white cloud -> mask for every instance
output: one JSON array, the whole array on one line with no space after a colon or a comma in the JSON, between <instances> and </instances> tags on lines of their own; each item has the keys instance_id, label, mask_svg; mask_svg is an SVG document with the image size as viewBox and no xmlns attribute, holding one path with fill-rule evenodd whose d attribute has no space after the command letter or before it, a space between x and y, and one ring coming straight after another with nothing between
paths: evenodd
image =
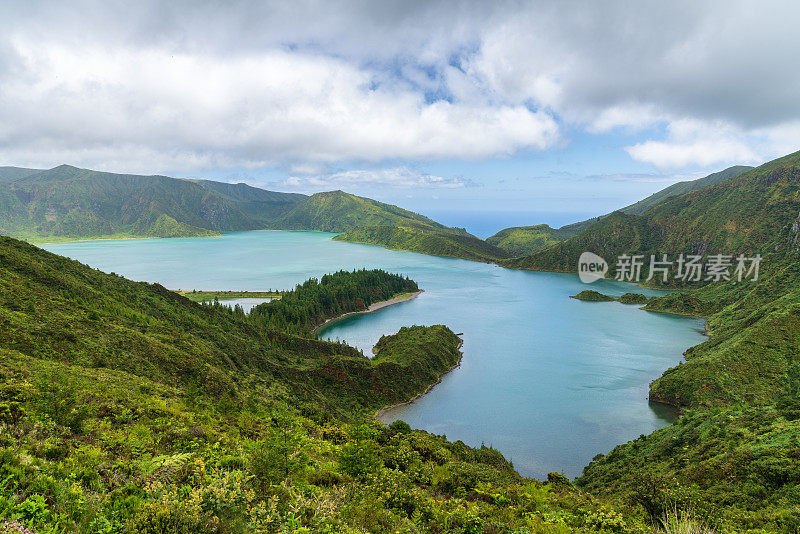
<instances>
[{"instance_id":1,"label":"white cloud","mask_svg":"<svg viewBox=\"0 0 800 534\"><path fill-rule=\"evenodd\" d=\"M558 125L549 114L522 106L439 101L427 102L420 92L386 85L374 88L372 73L340 58L274 49L233 58L202 54L173 53L160 49L79 49L18 39L13 44L24 75L5 80L0 89L0 158L11 162L32 157L33 147L39 147L39 159L55 164L50 158L74 151L84 163L102 167L108 157L124 161L126 154L156 152L163 155L149 161L151 168L171 164L174 154L185 154L184 168L224 162L237 166L254 167L272 164L297 163L303 165L353 160L457 158L472 159L510 155L522 149L547 149L560 139Z\"/></svg>"},{"instance_id":2,"label":"white cloud","mask_svg":"<svg viewBox=\"0 0 800 534\"><path fill-rule=\"evenodd\" d=\"M748 137L747 133L730 124L720 122L712 123L694 120L675 120L669 123L667 141L648 141L624 148L635 160L651 163L660 169L677 168L684 168L692 166L708 167L719 163L758 163L761 158L754 145L756 141Z\"/></svg>"},{"instance_id":3,"label":"white cloud","mask_svg":"<svg viewBox=\"0 0 800 534\"><path fill-rule=\"evenodd\" d=\"M643 105L634 103L611 106L600 111L592 120L586 129L593 133L604 133L616 128L623 128L636 131L649 127L664 120L655 110L653 105Z\"/></svg>"},{"instance_id":4,"label":"white cloud","mask_svg":"<svg viewBox=\"0 0 800 534\"><path fill-rule=\"evenodd\" d=\"M70 3L12 0L0 4L0 161L41 166L65 162L123 170L191 170L224 166L250 168L279 165L310 171L340 164L393 160L468 159L503 157L527 150L544 150L562 144L560 124L600 134L619 128L649 136L627 148L633 158L665 168L762 160L800 147L800 70L790 68L800 47L800 33L795 30L800 4L788 2L756 4L742 0L682 3L610 1L601 3L440 1L415 3L326 1L281 2L141 1L133 4L79 0Z\"/></svg>"},{"instance_id":5,"label":"white cloud","mask_svg":"<svg viewBox=\"0 0 800 534\"><path fill-rule=\"evenodd\" d=\"M338 189L365 188L431 189L455 189L473 185L469 181L459 178L444 178L401 166L392 168L370 170L358 169L306 176L291 176L285 181L274 185L301 191L314 191Z\"/></svg>"}]
</instances>

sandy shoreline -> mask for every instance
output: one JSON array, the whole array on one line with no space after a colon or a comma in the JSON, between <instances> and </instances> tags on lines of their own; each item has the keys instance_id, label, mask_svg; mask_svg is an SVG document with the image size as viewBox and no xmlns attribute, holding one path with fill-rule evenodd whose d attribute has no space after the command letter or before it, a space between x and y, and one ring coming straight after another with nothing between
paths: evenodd
<instances>
[{"instance_id":1,"label":"sandy shoreline","mask_svg":"<svg viewBox=\"0 0 800 534\"><path fill-rule=\"evenodd\" d=\"M386 307L392 305L411 300L419 296L424 290L420 290L418 291L406 296L394 298L371 304L366 310L347 313L337 317L326 320L324 323L312 330L312 334L315 335L321 330L328 326L345 318L354 315L370 313Z\"/></svg>"},{"instance_id":2,"label":"sandy shoreline","mask_svg":"<svg viewBox=\"0 0 800 534\"><path fill-rule=\"evenodd\" d=\"M428 386L424 391L415 395L410 399L406 401L386 406L376 411L374 415L375 418L380 419L387 412L395 408L411 404L429 392L442 381L443 377L453 370L460 366L461 362L461 357L464 357L462 352L459 360L456 364L450 367L442 373L436 381ZM458 346L459 350L463 345L463 340L461 340Z\"/></svg>"}]
</instances>

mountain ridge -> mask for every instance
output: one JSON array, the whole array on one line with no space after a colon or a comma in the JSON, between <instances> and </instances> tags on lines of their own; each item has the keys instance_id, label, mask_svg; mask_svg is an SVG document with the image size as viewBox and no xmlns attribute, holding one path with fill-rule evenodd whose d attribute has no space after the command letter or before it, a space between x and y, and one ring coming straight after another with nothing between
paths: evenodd
<instances>
[{"instance_id":1,"label":"mountain ridge","mask_svg":"<svg viewBox=\"0 0 800 534\"><path fill-rule=\"evenodd\" d=\"M505 228L486 240L507 250L511 255L520 257L532 254L578 234L603 218L612 214L606 214L579 222L568 224L556 229L543 224L530 226ZM656 192L646 198L614 211L632 215L639 215L651 207L666 199L715 185L730 179L754 167L738 165L730 167L695 180L678 182Z\"/></svg>"},{"instance_id":2,"label":"mountain ridge","mask_svg":"<svg viewBox=\"0 0 800 534\"><path fill-rule=\"evenodd\" d=\"M264 190L244 183L232 184L208 180L175 178L162 175L132 175L89 170L64 164L47 170L0 167L0 233L33 241L89 239L97 238L190 237L219 236L222 232L269 229L344 232L363 226L400 225L431 229L447 233L467 235L463 229L450 228L424 216L389 204L339 191L320 192L310 196Z\"/></svg>"}]
</instances>

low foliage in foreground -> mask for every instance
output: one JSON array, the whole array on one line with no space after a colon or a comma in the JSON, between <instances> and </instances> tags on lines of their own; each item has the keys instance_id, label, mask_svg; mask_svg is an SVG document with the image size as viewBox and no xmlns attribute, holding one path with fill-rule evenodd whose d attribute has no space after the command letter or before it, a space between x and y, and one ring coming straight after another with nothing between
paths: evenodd
<instances>
[{"instance_id":1,"label":"low foliage in foreground","mask_svg":"<svg viewBox=\"0 0 800 534\"><path fill-rule=\"evenodd\" d=\"M216 399L110 369L93 369L37 359L6 351L0 361L0 411L0 518L11 519L39 534L70 532L102 533L291 532L635 532L647 527L643 517L623 515L613 507L574 489L564 477L554 475L549 483L522 479L497 450L483 447L477 449L411 428L399 421L385 427L367 415L346 422L315 413L305 415L293 408L285 390L277 385L252 394L242 406L225 405Z\"/></svg>"}]
</instances>

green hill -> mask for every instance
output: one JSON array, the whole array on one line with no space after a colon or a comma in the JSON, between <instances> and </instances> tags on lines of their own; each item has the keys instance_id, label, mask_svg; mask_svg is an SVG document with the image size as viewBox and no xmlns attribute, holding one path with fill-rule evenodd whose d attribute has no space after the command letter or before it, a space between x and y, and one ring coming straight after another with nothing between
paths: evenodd
<instances>
[{"instance_id":1,"label":"green hill","mask_svg":"<svg viewBox=\"0 0 800 534\"><path fill-rule=\"evenodd\" d=\"M777 407L742 407L720 410L693 411L686 413L674 424L615 448L606 455L599 455L575 482L586 491L638 503L655 518L679 514L684 510L693 510L697 530L672 530L676 532L713 532L698 528L703 523L714 532L794 532L800 525L798 514L800 477L800 405L783 404Z\"/></svg>"},{"instance_id":2,"label":"green hill","mask_svg":"<svg viewBox=\"0 0 800 534\"><path fill-rule=\"evenodd\" d=\"M580 254L585 251L595 252L613 263L619 254L630 253L646 255L662 253L681 254L716 253L735 254L742 253L750 255L786 250L794 238L793 228L800 206L796 176L800 171L800 152L773 161L708 187L661 200L640 215L632 215L616 212L595 222L579 234L549 248L526 257L508 261L508 265L514 267L574 272Z\"/></svg>"},{"instance_id":3,"label":"green hill","mask_svg":"<svg viewBox=\"0 0 800 534\"><path fill-rule=\"evenodd\" d=\"M563 228L555 230L545 223L539 225L507 228L486 239L486 242L506 251L509 256L516 257L526 256L573 236L579 231L577 230Z\"/></svg>"},{"instance_id":4,"label":"green hill","mask_svg":"<svg viewBox=\"0 0 800 534\"><path fill-rule=\"evenodd\" d=\"M681 291L648 300L644 310L706 316L709 339L685 352L686 361L668 370L650 385L650 400L693 409L669 427L621 446L595 459L576 482L591 491L639 502L655 519L673 508L695 510L699 517L716 517L722 529L789 532L800 526L794 511L800 506L800 472L797 468L800 404L800 279L798 240L800 222L800 152L768 163L711 186L660 201L638 216L617 212L595 223L577 236L511 264L533 268L574 271L579 253L590 250L612 261L619 254L686 254L759 254L763 256L759 280L683 283Z\"/></svg>"},{"instance_id":5,"label":"green hill","mask_svg":"<svg viewBox=\"0 0 800 534\"><path fill-rule=\"evenodd\" d=\"M42 170L7 166L0 166L0 183L9 182L24 178L30 175L42 172Z\"/></svg>"},{"instance_id":6,"label":"green hill","mask_svg":"<svg viewBox=\"0 0 800 534\"><path fill-rule=\"evenodd\" d=\"M243 183L232 184L207 180L193 180L203 188L218 194L235 203L238 209L258 223L261 230L270 224L276 219L307 198L304 194L276 192L253 187Z\"/></svg>"},{"instance_id":7,"label":"green hill","mask_svg":"<svg viewBox=\"0 0 800 534\"><path fill-rule=\"evenodd\" d=\"M0 238L0 467L0 528L5 532L75 533L312 532L466 532L519 530L593 532L604 529L646 529L647 521L642 511L587 496L554 473L548 483L522 479L496 450L489 447L474 448L395 423L386 427L370 416L376 407L406 400L432 383L460 360L459 338L444 326L414 326L381 338L373 361L347 346L257 328L240 310L200 305L156 285L128 281L9 238Z\"/></svg>"},{"instance_id":8,"label":"green hill","mask_svg":"<svg viewBox=\"0 0 800 534\"><path fill-rule=\"evenodd\" d=\"M723 182L753 168L749 166L733 166L716 173L711 174L705 177L690 181L684 181L676 183L651 195L648 197L635 203L620 209L624 213L636 215L641 214L652 206L667 198L684 194L696 190L705 188Z\"/></svg>"},{"instance_id":9,"label":"green hill","mask_svg":"<svg viewBox=\"0 0 800 534\"><path fill-rule=\"evenodd\" d=\"M423 216L398 207L339 191L331 191L315 194L298 203L287 213L274 223L274 229L295 230L311 230L340 233L349 231L359 227L382 226L409 226L436 229L466 234L464 230L452 229Z\"/></svg>"},{"instance_id":10,"label":"green hill","mask_svg":"<svg viewBox=\"0 0 800 534\"><path fill-rule=\"evenodd\" d=\"M263 228L266 220L278 214L279 210L261 212L257 218L253 212L243 208L243 203L191 181L159 176L128 175L99 172L62 165L53 169L33 173L0 186L0 233L30 239L72 239L102 237L185 237L215 235L219 232ZM291 195L288 200L296 201Z\"/></svg>"},{"instance_id":11,"label":"green hill","mask_svg":"<svg viewBox=\"0 0 800 534\"><path fill-rule=\"evenodd\" d=\"M392 249L405 250L426 254L448 256L480 261L494 261L507 257L505 252L459 228L450 228L419 214L391 205L339 191L316 194L298 203L287 213L274 223L273 228L292 230L313 230L342 233L335 240L372 244Z\"/></svg>"},{"instance_id":12,"label":"green hill","mask_svg":"<svg viewBox=\"0 0 800 534\"><path fill-rule=\"evenodd\" d=\"M487 239L487 241L507 251L511 256L516 257L531 255L552 245L572 237L585 230L610 214L563 226L557 229L550 228L547 224L532 226L508 228L501 231ZM751 169L749 166L735 166L696 180L679 182L659 191L648 197L635 203L617 210L625 214L634 215L639 215L665 199L708 187L723 182Z\"/></svg>"},{"instance_id":13,"label":"green hill","mask_svg":"<svg viewBox=\"0 0 800 534\"><path fill-rule=\"evenodd\" d=\"M384 225L357 228L335 237L334 240L354 242L378 245L395 250L404 250L433 255L454 257L476 261L491 262L499 261L507 256L505 251L487 242L466 233L454 232L449 229L444 231L430 228L404 225L394 226Z\"/></svg>"},{"instance_id":14,"label":"green hill","mask_svg":"<svg viewBox=\"0 0 800 534\"><path fill-rule=\"evenodd\" d=\"M463 229L449 228L423 216L392 205L338 191L319 193L309 197L299 194L268 191L242 183L232 184L203 180L176 179L164 176L147 176L106 173L63 165L49 170L24 169L13 167L0 167L0 233L32 241L51 241L98 238L145 237L190 237L218 235L222 232L266 229L346 232L362 226L388 225L430 229L463 236L469 236Z\"/></svg>"}]
</instances>

